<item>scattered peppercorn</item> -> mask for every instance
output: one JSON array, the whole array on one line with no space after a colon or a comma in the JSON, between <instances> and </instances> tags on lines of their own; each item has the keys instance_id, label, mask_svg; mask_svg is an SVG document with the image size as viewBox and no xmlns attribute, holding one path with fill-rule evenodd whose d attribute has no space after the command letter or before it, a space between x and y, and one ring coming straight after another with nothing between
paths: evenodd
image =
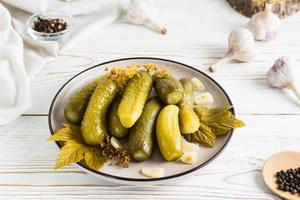
<instances>
[{"instance_id":1,"label":"scattered peppercorn","mask_svg":"<svg viewBox=\"0 0 300 200\"><path fill-rule=\"evenodd\" d=\"M36 17L38 18L33 22L33 27L32 27L35 31L39 32L48 33L55 33L63 31L67 29L67 22L63 19L44 19L40 17Z\"/></svg>"},{"instance_id":2,"label":"scattered peppercorn","mask_svg":"<svg viewBox=\"0 0 300 200\"><path fill-rule=\"evenodd\" d=\"M277 179L276 183L278 184L278 189L282 191L290 192L292 194L296 194L296 193L300 194L300 166L299 168L291 169L285 170L287 171L282 170L277 172L276 175Z\"/></svg>"}]
</instances>

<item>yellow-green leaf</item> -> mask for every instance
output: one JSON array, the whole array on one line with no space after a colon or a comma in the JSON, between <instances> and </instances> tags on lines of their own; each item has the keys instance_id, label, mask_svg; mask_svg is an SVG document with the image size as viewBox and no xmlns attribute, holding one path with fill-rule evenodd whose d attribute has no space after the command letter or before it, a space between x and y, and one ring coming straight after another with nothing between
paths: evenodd
<instances>
[{"instance_id":1,"label":"yellow-green leaf","mask_svg":"<svg viewBox=\"0 0 300 200\"><path fill-rule=\"evenodd\" d=\"M105 162L105 158L103 156L101 152L101 150L99 146L89 146L86 151L84 159L87 166L93 169L98 170L103 166Z\"/></svg>"},{"instance_id":2,"label":"yellow-green leaf","mask_svg":"<svg viewBox=\"0 0 300 200\"><path fill-rule=\"evenodd\" d=\"M217 135L222 135L227 133L231 130L235 128L239 128L245 126L245 123L238 119L232 114L230 110L232 108L229 106L225 106L223 107L222 107L210 109L206 107L196 107L195 110L199 118L201 123L206 125L206 126L210 127L212 132Z\"/></svg>"},{"instance_id":3,"label":"yellow-green leaf","mask_svg":"<svg viewBox=\"0 0 300 200\"><path fill-rule=\"evenodd\" d=\"M207 107L198 107L194 108L195 111L200 121L200 126L199 130L194 133L190 134L184 136L188 141L193 142L201 143L211 147L215 144L216 136L226 134L231 130L235 128L237 128L245 126L244 122L243 122L235 117L230 110L231 110L232 106L222 106L224 107L214 108L211 109Z\"/></svg>"},{"instance_id":4,"label":"yellow-green leaf","mask_svg":"<svg viewBox=\"0 0 300 200\"><path fill-rule=\"evenodd\" d=\"M235 128L239 128L245 126L244 122L235 118L231 118L224 122L208 123L213 133L215 133L217 135L222 135L227 133L231 130Z\"/></svg>"},{"instance_id":5,"label":"yellow-green leaf","mask_svg":"<svg viewBox=\"0 0 300 200\"><path fill-rule=\"evenodd\" d=\"M184 137L185 137L187 141L192 142L201 143L210 147L212 147L215 143L216 139L216 135L214 134L210 128L202 123L201 122L199 130L192 134L185 134Z\"/></svg>"},{"instance_id":6,"label":"yellow-green leaf","mask_svg":"<svg viewBox=\"0 0 300 200\"><path fill-rule=\"evenodd\" d=\"M70 140L76 140L81 141L82 139L80 131L80 127L78 126L73 125L69 124L63 124L64 128L59 129L55 134L48 138L48 141L61 141L66 142Z\"/></svg>"},{"instance_id":7,"label":"yellow-green leaf","mask_svg":"<svg viewBox=\"0 0 300 200\"><path fill-rule=\"evenodd\" d=\"M56 162L55 169L63 168L65 166L81 161L84 157L85 152L87 147L84 144L80 143L76 142L78 141L68 140L65 145L61 148L61 152L59 154Z\"/></svg>"}]
</instances>

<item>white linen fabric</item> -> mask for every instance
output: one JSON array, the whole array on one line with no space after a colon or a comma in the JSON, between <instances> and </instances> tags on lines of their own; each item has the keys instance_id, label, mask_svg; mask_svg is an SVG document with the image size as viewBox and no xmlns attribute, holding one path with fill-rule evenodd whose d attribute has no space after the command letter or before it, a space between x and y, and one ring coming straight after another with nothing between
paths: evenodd
<instances>
[{"instance_id":1,"label":"white linen fabric","mask_svg":"<svg viewBox=\"0 0 300 200\"><path fill-rule=\"evenodd\" d=\"M30 93L31 95L30 85L30 81L48 61L55 58L61 49L71 48L75 43L100 30L104 26L118 19L122 14L124 8L130 0L77 0L69 2L65 2L58 0L0 0L0 125L6 124L14 120L27 110L31 106ZM26 27L25 22L32 13L48 11L46 10L57 10L66 12L75 17L76 26L67 43L59 46L58 42L40 41L30 38L26 32Z\"/></svg>"}]
</instances>

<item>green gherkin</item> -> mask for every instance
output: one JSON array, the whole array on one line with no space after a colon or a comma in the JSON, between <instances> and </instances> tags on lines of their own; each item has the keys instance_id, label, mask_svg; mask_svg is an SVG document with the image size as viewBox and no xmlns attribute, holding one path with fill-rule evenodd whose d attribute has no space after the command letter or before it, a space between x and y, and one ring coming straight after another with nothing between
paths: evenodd
<instances>
[{"instance_id":1,"label":"green gherkin","mask_svg":"<svg viewBox=\"0 0 300 200\"><path fill-rule=\"evenodd\" d=\"M83 119L81 125L81 129L82 135L86 143L92 145L97 145L101 143L105 137L107 133L106 126L106 114L108 109L110 105L116 97L118 91L117 86L114 82L109 79L106 79L99 84L92 95L89 102Z\"/></svg>"},{"instance_id":2,"label":"green gherkin","mask_svg":"<svg viewBox=\"0 0 300 200\"><path fill-rule=\"evenodd\" d=\"M118 138L122 138L127 136L129 132L129 129L124 127L121 122L118 115L118 111L119 105L121 101L121 97L118 97L113 103L110 107L107 118L108 118L107 125L108 130L109 134Z\"/></svg>"},{"instance_id":3,"label":"green gherkin","mask_svg":"<svg viewBox=\"0 0 300 200\"><path fill-rule=\"evenodd\" d=\"M98 84L103 80L107 78L107 75L101 76L103 77L98 78L84 86L77 91L76 91L74 95L70 97L70 99L67 104L64 110L64 114L67 121L73 124L80 124L84 115L87 106L89 102L90 98Z\"/></svg>"},{"instance_id":4,"label":"green gherkin","mask_svg":"<svg viewBox=\"0 0 300 200\"><path fill-rule=\"evenodd\" d=\"M133 77L128 83L124 91L118 110L118 115L123 126L127 128L131 128L134 124L139 118L142 113L144 105L147 100L149 95L152 88L152 78L148 72L144 71L139 71L138 73L133 76Z\"/></svg>"},{"instance_id":5,"label":"green gherkin","mask_svg":"<svg viewBox=\"0 0 300 200\"><path fill-rule=\"evenodd\" d=\"M156 125L156 134L159 148L161 153L165 160L170 161L176 160L181 157L183 153L182 148L182 142L181 135L179 127L179 122L178 118L179 108L175 105L167 105L159 113Z\"/></svg>"},{"instance_id":6,"label":"green gherkin","mask_svg":"<svg viewBox=\"0 0 300 200\"><path fill-rule=\"evenodd\" d=\"M182 78L184 79L180 79L180 81L183 87L183 97L181 102L179 105L179 120L181 133L186 134L187 134L193 133L199 129L200 123L199 119L196 113L194 112L193 107L193 84L191 80L187 78Z\"/></svg>"},{"instance_id":7,"label":"green gherkin","mask_svg":"<svg viewBox=\"0 0 300 200\"><path fill-rule=\"evenodd\" d=\"M154 77L154 87L156 91L157 94L164 103L169 104L177 104L181 102L183 95L183 88L180 82L176 79L170 76L171 77L163 78Z\"/></svg>"},{"instance_id":8,"label":"green gherkin","mask_svg":"<svg viewBox=\"0 0 300 200\"><path fill-rule=\"evenodd\" d=\"M129 140L128 144L130 156L136 161L143 161L148 159L151 155L154 141L153 142L155 135L155 130L157 117L159 113L163 106L161 101L156 97L155 97L148 99L144 107L142 114L138 120L132 128L131 126Z\"/></svg>"}]
</instances>

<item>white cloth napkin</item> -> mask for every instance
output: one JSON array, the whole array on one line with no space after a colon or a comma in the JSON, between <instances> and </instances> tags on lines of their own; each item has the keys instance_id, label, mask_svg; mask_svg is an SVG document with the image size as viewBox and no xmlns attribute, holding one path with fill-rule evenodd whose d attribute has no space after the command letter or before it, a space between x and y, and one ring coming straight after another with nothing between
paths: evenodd
<instances>
[{"instance_id":1,"label":"white cloth napkin","mask_svg":"<svg viewBox=\"0 0 300 200\"><path fill-rule=\"evenodd\" d=\"M28 109L31 105L30 94L30 81L38 72L50 59L54 59L58 54L61 48L71 48L77 42L98 31L104 26L114 21L119 18L129 0L78 0L70 2L65 2L57 0L2 0L3 6L0 1L0 125L6 124L14 120ZM25 23L31 13L42 12L53 9L63 11L75 16L76 23L76 27L67 43L60 47L57 42L52 42L38 41L31 38L27 35Z\"/></svg>"}]
</instances>

